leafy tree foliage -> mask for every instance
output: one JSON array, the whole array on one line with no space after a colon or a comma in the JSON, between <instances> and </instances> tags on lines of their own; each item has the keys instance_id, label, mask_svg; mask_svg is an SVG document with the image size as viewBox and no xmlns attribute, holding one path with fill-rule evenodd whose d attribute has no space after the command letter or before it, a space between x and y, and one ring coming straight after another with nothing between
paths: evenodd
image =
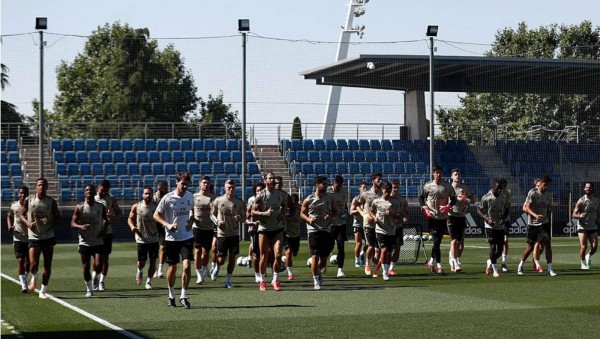
<instances>
[{"instance_id":1,"label":"leafy tree foliage","mask_svg":"<svg viewBox=\"0 0 600 339\"><path fill-rule=\"evenodd\" d=\"M238 111L231 111L231 104L224 104L224 96L222 91L217 96L209 95L207 102L200 98L200 111L188 115L187 120L192 126L196 125L200 125L200 138L219 138L232 139L241 138L241 124L238 118Z\"/></svg>"},{"instance_id":2,"label":"leafy tree foliage","mask_svg":"<svg viewBox=\"0 0 600 339\"><path fill-rule=\"evenodd\" d=\"M195 110L199 101L192 76L184 66L180 53L171 45L160 51L157 41L150 39L149 29L135 29L117 22L112 25L107 24L93 32L86 43L83 51L70 63L63 61L57 71L57 83L59 91L55 101L53 117L55 121L91 123L100 122L128 122L132 121L155 122L183 122L187 114ZM125 137L138 137L142 132L131 128L121 133ZM80 137L83 131L71 130L65 137ZM96 137L104 137L111 132L109 126L107 131L98 130Z\"/></svg>"},{"instance_id":3,"label":"leafy tree foliage","mask_svg":"<svg viewBox=\"0 0 600 339\"><path fill-rule=\"evenodd\" d=\"M582 125L600 125L600 97L593 95L535 94L485 93L468 93L461 100L463 107L454 109L441 108L436 110L437 120L441 125L443 138L457 138L456 125L463 125L474 127L489 125L505 125L515 134L511 137L519 138L526 129L533 125L539 125L549 129L562 130L565 126ZM600 60L600 27L592 27L592 22L584 21L578 25L559 25L554 24L530 30L524 22L520 23L516 29L508 28L498 31L495 41L487 55L493 57L517 57ZM468 135L459 135L458 138L469 139Z\"/></svg>"},{"instance_id":4,"label":"leafy tree foliage","mask_svg":"<svg viewBox=\"0 0 600 339\"><path fill-rule=\"evenodd\" d=\"M1 100L1 122L3 125L1 134L2 138L11 138L15 139L28 134L28 129L24 122L24 118L18 111L17 107L13 104L7 101ZM3 90L10 85L9 77L8 73L9 69L5 64L1 64L1 89Z\"/></svg>"}]
</instances>

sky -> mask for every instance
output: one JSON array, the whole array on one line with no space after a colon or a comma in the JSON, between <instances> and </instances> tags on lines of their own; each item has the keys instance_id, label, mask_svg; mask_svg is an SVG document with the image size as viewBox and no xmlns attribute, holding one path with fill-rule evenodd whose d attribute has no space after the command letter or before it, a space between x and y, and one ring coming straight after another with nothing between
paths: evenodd
<instances>
[{"instance_id":1,"label":"sky","mask_svg":"<svg viewBox=\"0 0 600 339\"><path fill-rule=\"evenodd\" d=\"M1 0L1 32L3 36L34 32L35 17L48 17L48 44L56 50L61 50L60 34L87 36L99 26L117 21L136 27L148 27L152 38L167 38L237 36L237 19L250 18L252 34L265 37L332 42L338 41L347 10L347 0L294 1L288 0L228 0L206 1L110 0L92 1L70 0ZM596 0L527 0L466 0L454 1L440 0L420 1L388 0L372 0L365 6L366 14L354 20L354 24L366 25L364 37L360 40L354 35L350 41L363 43L416 40L421 46L426 46L425 32L427 25L434 24L439 26L438 40L490 45L499 29L514 27L523 20L530 28L553 24L577 24L586 19L596 25L600 24L600 2ZM249 101L254 97L261 101L259 92L272 91L284 101L326 101L328 89L301 78L297 73L335 62L335 48L329 48L326 55L300 63L290 62L280 64L270 60L268 71L254 73L250 70L249 79L263 77L278 73L278 66L289 75L290 87L277 78L249 90ZM31 84L39 80L38 55L31 52L24 67L17 61L26 58L6 47L8 39L4 37L2 47L2 62L8 64L11 86L2 93L3 99L17 104L21 112L30 114L31 99L39 97L39 87ZM241 41L236 40L232 51L227 52L235 66L229 75L234 81L221 81L222 76L210 75L210 71L198 70L204 63L199 61L191 69L195 79L204 79L198 87L203 97L222 89L231 100L235 109L239 109L240 87L237 80L240 52ZM46 107L51 107L56 90L53 77L46 77L45 94ZM201 51L181 45L182 56L193 61ZM321 122L324 110L323 106L318 106L318 112L306 113L308 121ZM392 111L402 107L400 96L395 93L379 101L393 101ZM62 60L71 61L79 51L72 48L60 55ZM357 120L355 114L339 115L338 122L353 122ZM263 115L250 111L248 120L261 121ZM360 48L351 45L349 55L355 55ZM33 46L39 35L35 33L30 36ZM456 94L441 100L456 101ZM250 110L264 111L264 107L257 105ZM286 114L280 116L283 121L292 121ZM479 52L484 52L485 47L476 47ZM277 95L278 87L286 91ZM428 50L420 48L419 55Z\"/></svg>"}]
</instances>

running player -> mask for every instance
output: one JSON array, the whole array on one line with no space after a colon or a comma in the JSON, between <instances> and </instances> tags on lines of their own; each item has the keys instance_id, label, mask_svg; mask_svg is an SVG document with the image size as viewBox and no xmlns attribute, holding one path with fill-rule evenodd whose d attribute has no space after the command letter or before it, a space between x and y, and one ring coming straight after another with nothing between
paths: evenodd
<instances>
[{"instance_id":1,"label":"running player","mask_svg":"<svg viewBox=\"0 0 600 339\"><path fill-rule=\"evenodd\" d=\"M392 204L392 208L396 211L401 214L400 218L396 218L395 232L396 242L391 256L390 267L388 271L388 276L396 276L398 275L394 270L396 264L399 259L400 251L401 246L404 244L403 233L403 225L409 221L409 209L407 200L403 197L399 195L399 189L400 183L397 179L391 181L392 187L392 191L390 195L390 200Z\"/></svg>"},{"instance_id":2,"label":"running player","mask_svg":"<svg viewBox=\"0 0 600 339\"><path fill-rule=\"evenodd\" d=\"M534 265L537 272L542 273L543 269L539 263L541 247L545 250L545 254L548 266L548 276L556 276L552 266L552 256L550 218L553 206L553 196L548 190L551 180L548 175L544 175L539 181L536 188L531 189L528 194L523 207L523 211L528 214L528 229L527 240L528 246L523 253L518 268L518 275L523 275L523 266L530 252L530 247L533 246Z\"/></svg>"},{"instance_id":3,"label":"running player","mask_svg":"<svg viewBox=\"0 0 600 339\"><path fill-rule=\"evenodd\" d=\"M252 259L252 264L250 265L254 268L255 274L255 282L259 283L261 279L260 269L259 267L260 249L258 239L258 228L259 224L258 217L253 216L252 213L254 207L254 203L257 195L265 188L265 184L263 182L259 182L254 184L252 188L253 192L253 196L248 199L246 210L246 215L247 217L246 224L248 227L248 232L251 241L249 247L249 255Z\"/></svg>"},{"instance_id":4,"label":"running player","mask_svg":"<svg viewBox=\"0 0 600 339\"><path fill-rule=\"evenodd\" d=\"M598 243L598 225L600 225L600 215L598 212L600 205L600 201L597 197L593 196L594 190L593 183L588 181L584 183L584 194L577 202L573 212L572 217L578 219L577 227L580 243L580 251L581 269L586 271L590 269L592 255L597 251ZM586 255L587 245L588 241L590 244L590 250Z\"/></svg>"},{"instance_id":5,"label":"running player","mask_svg":"<svg viewBox=\"0 0 600 339\"><path fill-rule=\"evenodd\" d=\"M158 227L153 217L155 211L158 205L153 201L153 189L147 186L143 191L142 200L132 206L128 219L128 224L131 230L134 234L137 246L137 270L135 278L137 284L141 285L143 278L143 269L149 258L149 263L147 277L145 285L145 289L152 289L152 277L154 277L156 269L156 261L158 257L159 249L159 236L158 229L163 228L162 226Z\"/></svg>"},{"instance_id":6,"label":"running player","mask_svg":"<svg viewBox=\"0 0 600 339\"><path fill-rule=\"evenodd\" d=\"M27 226L20 220L22 209L29 194L29 190L27 186L23 186L18 189L18 200L12 203L9 209L7 219L8 231L12 232L15 257L17 261L17 270L21 284L21 293L28 293L27 282L27 275L30 269L30 264L29 262Z\"/></svg>"},{"instance_id":7,"label":"running player","mask_svg":"<svg viewBox=\"0 0 600 339\"><path fill-rule=\"evenodd\" d=\"M194 261L193 252L194 242L192 228L193 220L193 195L186 190L191 183L191 175L187 172L179 172L177 176L176 186L175 190L165 195L158 205L154 215L155 221L166 228L166 261L168 265L167 274L167 284L169 292L169 296L168 307L175 307L175 285L177 266L181 259L183 262L183 269L181 281L182 285L180 298L180 302L183 307L187 309L191 307L186 293L191 275L191 261Z\"/></svg>"},{"instance_id":8,"label":"running player","mask_svg":"<svg viewBox=\"0 0 600 339\"><path fill-rule=\"evenodd\" d=\"M166 257L165 252L165 227L157 227L159 236L159 248L158 267L155 273L153 278L164 278L163 268L165 261ZM157 182L156 191L153 196L153 202L157 205L163 197L167 194L169 190L168 183L164 181Z\"/></svg>"},{"instance_id":9,"label":"running player","mask_svg":"<svg viewBox=\"0 0 600 339\"><path fill-rule=\"evenodd\" d=\"M441 264L441 254L440 247L447 225L448 213L456 203L456 194L451 184L442 181L442 168L438 166L434 166L432 170L432 181L425 184L419 197L419 201L428 224L433 240L433 244L431 252L431 257L429 261L428 266L432 273L444 274L443 268Z\"/></svg>"},{"instance_id":10,"label":"running player","mask_svg":"<svg viewBox=\"0 0 600 339\"><path fill-rule=\"evenodd\" d=\"M225 194L215 199L212 204L211 216L217 226L217 235L218 247L217 252L218 260L217 265L211 276L211 280L215 281L218 276L220 268L225 262L225 257L229 256L225 286L227 288L232 288L231 278L235 265L236 255L239 254L239 245L240 241L239 234L239 226L241 222L245 221L245 209L244 202L235 196L235 182L230 179L225 182Z\"/></svg>"},{"instance_id":11,"label":"running player","mask_svg":"<svg viewBox=\"0 0 600 339\"><path fill-rule=\"evenodd\" d=\"M283 247L284 251L283 255L285 255L285 248L287 236L287 221L291 215L296 213L294 209L295 207L292 201L290 194L283 189L283 180L282 176L275 176L275 190L282 192L285 196L286 201L287 199L287 209L282 217L280 222L283 228ZM273 269L273 263L274 257L270 256L268 265L270 265ZM283 265L279 265L279 270L283 269ZM289 279L289 273L288 276Z\"/></svg>"},{"instance_id":12,"label":"running player","mask_svg":"<svg viewBox=\"0 0 600 339\"><path fill-rule=\"evenodd\" d=\"M265 189L260 192L256 198L252 214L259 218L258 234L260 251L260 271L261 275L259 285L260 291L266 291L265 277L269 256L273 255L274 259L273 266L273 276L271 284L276 291L280 291L280 284L278 278L278 272L281 260L283 241L283 227L280 220L285 217L285 214L288 209L286 196L280 191L275 190L275 176L273 172L268 172L265 177Z\"/></svg>"},{"instance_id":13,"label":"running player","mask_svg":"<svg viewBox=\"0 0 600 339\"><path fill-rule=\"evenodd\" d=\"M199 192L193 195L194 199L194 219L193 231L195 243L194 255L196 276L197 277L196 284L203 284L204 278L208 272L208 264L216 225L211 219L211 205L216 196L208 191L212 180L207 176L203 176L199 184Z\"/></svg>"},{"instance_id":14,"label":"running player","mask_svg":"<svg viewBox=\"0 0 600 339\"><path fill-rule=\"evenodd\" d=\"M475 198L468 185L462 183L461 172L459 168L456 168L451 170L452 185L457 197L457 201L450 211L448 219L448 232L451 238L449 258L450 265L453 272L461 272L460 259L464 246L464 237L466 226L466 215L469 211L469 206L475 202Z\"/></svg>"},{"instance_id":15,"label":"running player","mask_svg":"<svg viewBox=\"0 0 600 339\"><path fill-rule=\"evenodd\" d=\"M403 212L394 209L390 196L392 192L392 183L385 183L382 187L382 196L374 200L370 206L370 215L375 221L375 229L380 251L380 260L382 264L383 271L382 276L384 281L389 280L388 272L389 268L391 252L395 248L396 238L395 228L398 220L403 219Z\"/></svg>"},{"instance_id":16,"label":"running player","mask_svg":"<svg viewBox=\"0 0 600 339\"><path fill-rule=\"evenodd\" d=\"M363 225L366 242L368 246L366 253L365 267L364 269L365 275L369 275L373 274L377 277L377 273L379 264L379 250L375 230L375 223L369 212L372 201L381 196L380 188L382 181L382 173L375 173L371 175L372 187L368 190L362 193L357 200L355 208L357 209L363 217ZM370 266L371 261L376 262L376 266L372 273Z\"/></svg>"},{"instance_id":17,"label":"running player","mask_svg":"<svg viewBox=\"0 0 600 339\"><path fill-rule=\"evenodd\" d=\"M105 206L107 210L109 221L106 226L105 237L103 241L104 251L104 259L102 268L102 272L97 289L104 292L106 279L109 267L109 257L112 251L113 234L112 227L112 222L120 220L122 213L116 198L109 194L110 188L110 181L105 179L104 178L98 186L97 194L95 200Z\"/></svg>"},{"instance_id":18,"label":"running player","mask_svg":"<svg viewBox=\"0 0 600 339\"><path fill-rule=\"evenodd\" d=\"M363 217L358 207L360 195L367 190L367 185L364 181L357 184L359 193L356 197L353 198L351 203L350 214L353 218L353 230L355 241L355 246L354 250L355 258L355 267L358 268L364 265L364 252L362 249L363 245L364 233L363 222ZM365 243L365 247L367 246Z\"/></svg>"},{"instance_id":19,"label":"running player","mask_svg":"<svg viewBox=\"0 0 600 339\"><path fill-rule=\"evenodd\" d=\"M48 182L45 178L40 178L36 180L36 190L35 195L28 197L24 202L21 212L20 220L28 229L29 253L30 268L32 276L30 283L28 287L30 291L34 291L38 283L38 273L40 253L44 258L44 272L42 276L42 283L39 293L39 298L43 299L47 299L46 293L51 273L54 248L56 241L54 233L54 228L58 223L60 216L56 200L47 196Z\"/></svg>"},{"instance_id":20,"label":"running player","mask_svg":"<svg viewBox=\"0 0 600 339\"><path fill-rule=\"evenodd\" d=\"M493 181L492 189L482 197L480 204L477 210L478 215L484 219L486 236L489 244L489 258L486 265L486 274L489 275L493 272L493 277L497 278L500 277L496 266L497 260L501 255L503 247L504 237L504 222L510 210L510 206L506 195L502 194L503 185L498 178Z\"/></svg>"},{"instance_id":21,"label":"running player","mask_svg":"<svg viewBox=\"0 0 600 339\"><path fill-rule=\"evenodd\" d=\"M302 204L300 218L306 222L309 246L311 255L311 272L313 277L314 289L321 290L322 278L321 272L326 263L326 259L329 255L330 243L330 234L331 224L335 210L331 196L327 194L327 177L317 177L315 180L315 192L307 196Z\"/></svg>"},{"instance_id":22,"label":"running player","mask_svg":"<svg viewBox=\"0 0 600 339\"><path fill-rule=\"evenodd\" d=\"M294 193L291 196L294 213L291 213L287 220L287 229L285 237L285 243L284 250L285 248L286 265L288 273L288 280L294 280L293 265L293 260L292 258L297 256L300 246L300 211L299 198L298 194Z\"/></svg>"},{"instance_id":23,"label":"running player","mask_svg":"<svg viewBox=\"0 0 600 339\"><path fill-rule=\"evenodd\" d=\"M94 185L86 185L84 189L84 202L77 205L73 213L71 220L71 228L77 230L79 241L79 249L78 249L83 267L83 276L86 287L86 297L90 297L93 295L94 285L93 281L96 280L102 269L104 257L103 253L104 249L103 242L105 230L105 226L108 222L107 210L105 206L95 201L96 189ZM93 276L90 272L92 257L93 259Z\"/></svg>"},{"instance_id":24,"label":"running player","mask_svg":"<svg viewBox=\"0 0 600 339\"><path fill-rule=\"evenodd\" d=\"M344 180L341 175L337 175L334 179L332 186L328 188L327 193L331 196L333 204L334 204L336 213L334 216L332 223L330 236L331 246L330 253L337 243L337 264L338 268L337 273L337 278L344 278L345 276L343 270L345 258L345 242L348 241L346 233L348 202L348 192L343 187Z\"/></svg>"},{"instance_id":25,"label":"running player","mask_svg":"<svg viewBox=\"0 0 600 339\"><path fill-rule=\"evenodd\" d=\"M510 213L509 213L506 218L504 222L505 228L504 243L502 255L502 262L501 267L503 272L508 272L507 263L507 259L509 248L509 230L511 226ZM505 195L509 206L512 206L512 194L511 190L507 186L507 182L505 178L500 178L500 183L502 187L501 193Z\"/></svg>"}]
</instances>

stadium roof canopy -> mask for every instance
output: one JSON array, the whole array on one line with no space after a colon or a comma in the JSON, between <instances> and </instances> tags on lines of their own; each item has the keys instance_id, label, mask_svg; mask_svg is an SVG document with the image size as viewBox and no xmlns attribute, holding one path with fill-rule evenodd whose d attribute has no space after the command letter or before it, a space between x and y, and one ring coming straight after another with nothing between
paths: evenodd
<instances>
[{"instance_id":1,"label":"stadium roof canopy","mask_svg":"<svg viewBox=\"0 0 600 339\"><path fill-rule=\"evenodd\" d=\"M600 95L600 61L594 60L544 59L495 57L436 56L434 62L435 88L436 92L467 92L585 94ZM416 90L429 91L429 55L376 55L368 54L353 58L343 60L330 65L299 73L306 79L315 79L317 84L405 91ZM373 63L374 67L368 68L367 63Z\"/></svg>"}]
</instances>

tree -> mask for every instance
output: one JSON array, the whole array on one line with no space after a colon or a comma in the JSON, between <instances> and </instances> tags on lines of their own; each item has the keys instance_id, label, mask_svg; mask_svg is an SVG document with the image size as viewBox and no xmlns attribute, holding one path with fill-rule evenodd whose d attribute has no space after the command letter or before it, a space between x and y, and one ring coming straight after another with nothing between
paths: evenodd
<instances>
[{"instance_id":1,"label":"tree","mask_svg":"<svg viewBox=\"0 0 600 339\"><path fill-rule=\"evenodd\" d=\"M184 66L180 53L170 44L163 51L159 50L157 41L149 39L150 34L147 28L135 29L117 22L111 26L107 24L93 32L86 43L83 52L78 55L72 63L63 61L57 71L57 82L59 93L56 98L54 108L56 120L66 122L128 122L133 121L156 122L183 122L187 114L195 110L199 101L192 76ZM136 137L141 132L131 128L122 134L126 137ZM111 133L98 129L96 137L103 137L102 133ZM77 137L78 132L75 128L68 137Z\"/></svg>"},{"instance_id":2,"label":"tree","mask_svg":"<svg viewBox=\"0 0 600 339\"><path fill-rule=\"evenodd\" d=\"M28 134L28 129L24 122L24 118L18 111L15 105L7 101L1 100L1 122L3 126L1 135L2 139L7 138L15 139ZM1 64L1 87L2 91L8 86L10 85L8 73L9 69L5 64Z\"/></svg>"},{"instance_id":3,"label":"tree","mask_svg":"<svg viewBox=\"0 0 600 339\"><path fill-rule=\"evenodd\" d=\"M301 121L299 117L295 117L293 123L291 135L291 139L298 139L302 140L303 139L302 130Z\"/></svg>"},{"instance_id":4,"label":"tree","mask_svg":"<svg viewBox=\"0 0 600 339\"><path fill-rule=\"evenodd\" d=\"M510 131L522 132L533 125L540 125L547 128L561 130L566 126L579 125L600 125L600 97L592 95L535 94L483 93L469 93L460 100L464 107L453 109L436 109L437 121L441 124L442 138L456 138L454 126L459 125L479 126L492 125L508 125ZM495 57L518 57L600 60L600 28L592 26L591 22L584 21L578 25L551 25L530 30L523 21L516 29L506 28L496 33L496 39L487 55ZM523 137L522 133L515 133L512 137ZM468 139L469 135L459 135L463 139Z\"/></svg>"},{"instance_id":5,"label":"tree","mask_svg":"<svg viewBox=\"0 0 600 339\"><path fill-rule=\"evenodd\" d=\"M210 93L206 102L200 97L200 111L188 115L187 120L192 126L196 125L200 125L200 137L205 138L219 138L232 139L241 138L241 125L239 120L237 111L231 111L231 104L224 104L224 97L223 92L220 92L215 98Z\"/></svg>"}]
</instances>

